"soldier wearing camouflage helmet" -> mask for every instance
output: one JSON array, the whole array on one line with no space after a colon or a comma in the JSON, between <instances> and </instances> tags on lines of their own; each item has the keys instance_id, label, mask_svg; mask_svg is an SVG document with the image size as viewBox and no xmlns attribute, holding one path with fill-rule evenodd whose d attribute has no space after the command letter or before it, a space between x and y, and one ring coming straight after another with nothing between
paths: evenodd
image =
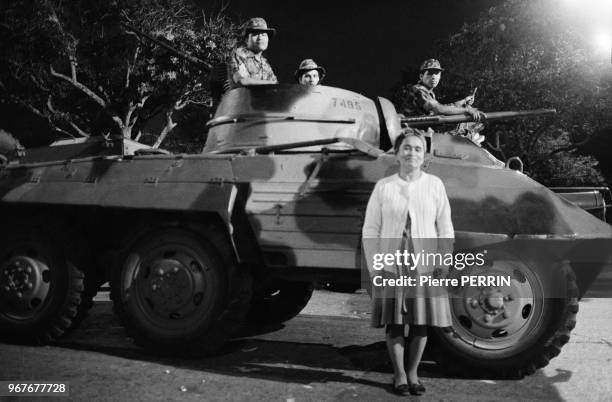
<instances>
[{"instance_id":1,"label":"soldier wearing camouflage helmet","mask_svg":"<svg viewBox=\"0 0 612 402\"><path fill-rule=\"evenodd\" d=\"M271 66L263 55L263 53L268 47L269 38L275 34L276 30L268 27L266 21L262 18L256 17L248 20L243 31L243 37L245 44L233 50L228 63L228 79L230 89L244 86L276 84L278 82Z\"/></svg>"},{"instance_id":2,"label":"soldier wearing camouflage helmet","mask_svg":"<svg viewBox=\"0 0 612 402\"><path fill-rule=\"evenodd\" d=\"M294 74L296 80L299 84L315 86L320 84L324 77L325 77L326 71L323 67L318 65L313 59L303 59L298 68Z\"/></svg>"},{"instance_id":3,"label":"soldier wearing camouflage helmet","mask_svg":"<svg viewBox=\"0 0 612 402\"><path fill-rule=\"evenodd\" d=\"M419 82L411 87L409 91L404 113L409 116L419 116L439 114L444 115L470 114L475 121L479 121L483 115L478 109L472 107L475 96L471 95L450 104L443 104L437 101L434 89L440 82L443 69L437 59L428 59L423 62L420 68Z\"/></svg>"}]
</instances>

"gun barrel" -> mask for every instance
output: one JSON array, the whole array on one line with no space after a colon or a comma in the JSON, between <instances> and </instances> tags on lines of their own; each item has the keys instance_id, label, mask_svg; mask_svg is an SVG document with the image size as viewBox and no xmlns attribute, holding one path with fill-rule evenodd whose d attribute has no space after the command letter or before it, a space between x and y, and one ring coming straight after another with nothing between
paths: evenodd
<instances>
[{"instance_id":1,"label":"gun barrel","mask_svg":"<svg viewBox=\"0 0 612 402\"><path fill-rule=\"evenodd\" d=\"M401 119L401 123L406 126L415 128L433 126L444 124L454 124L466 122L473 122L474 120L472 116L468 114L463 114L459 115L440 115L416 117L410 117ZM556 109L538 109L534 110L508 111L484 113L484 118L480 121L485 121L508 120L512 119L532 116L549 115L556 113Z\"/></svg>"},{"instance_id":2,"label":"gun barrel","mask_svg":"<svg viewBox=\"0 0 612 402\"><path fill-rule=\"evenodd\" d=\"M200 68L207 71L212 71L212 66L208 63L196 57L184 52L179 50L164 42L160 40L155 38L148 34L128 24L121 22L121 25L127 30L133 32L139 36L144 38L164 48L177 56L182 58L190 62Z\"/></svg>"}]
</instances>

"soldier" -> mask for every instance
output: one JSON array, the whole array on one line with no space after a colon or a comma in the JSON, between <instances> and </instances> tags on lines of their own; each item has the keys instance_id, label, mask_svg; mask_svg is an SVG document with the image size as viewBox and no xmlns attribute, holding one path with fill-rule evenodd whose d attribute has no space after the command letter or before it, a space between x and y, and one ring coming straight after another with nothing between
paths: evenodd
<instances>
[{"instance_id":1,"label":"soldier","mask_svg":"<svg viewBox=\"0 0 612 402\"><path fill-rule=\"evenodd\" d=\"M243 37L245 41L245 46L241 46L233 50L228 63L228 79L230 89L244 86L276 84L278 81L269 63L263 55L263 52L267 49L269 38L275 34L276 30L268 27L266 21L262 18L256 17L250 19L245 25L243 32Z\"/></svg>"},{"instance_id":2,"label":"soldier","mask_svg":"<svg viewBox=\"0 0 612 402\"><path fill-rule=\"evenodd\" d=\"M450 104L443 104L439 103L433 91L440 81L443 69L437 59L428 59L423 62L420 68L419 82L411 87L409 91L405 113L407 116L418 116L439 114L444 115L452 115L468 113L473 117L475 121L479 121L482 116L482 112L471 106L474 101L474 96L470 95L465 98Z\"/></svg>"},{"instance_id":3,"label":"soldier","mask_svg":"<svg viewBox=\"0 0 612 402\"><path fill-rule=\"evenodd\" d=\"M294 75L297 82L302 85L309 85L314 86L319 85L325 76L326 70L322 66L318 66L316 62L312 59L304 59L300 64Z\"/></svg>"},{"instance_id":4,"label":"soldier","mask_svg":"<svg viewBox=\"0 0 612 402\"><path fill-rule=\"evenodd\" d=\"M437 101L435 94L433 90L439 84L443 69L437 59L428 59L423 62L420 68L419 82L411 87L409 91L404 113L409 116L444 115L470 114L473 118L475 122L479 122L484 116L482 112L472 106L474 101L475 93L453 103L449 104L442 104ZM455 130L448 132L454 135L461 135L469 139L479 146L484 142L485 137L478 132L483 129L483 124L473 123L462 123Z\"/></svg>"}]
</instances>

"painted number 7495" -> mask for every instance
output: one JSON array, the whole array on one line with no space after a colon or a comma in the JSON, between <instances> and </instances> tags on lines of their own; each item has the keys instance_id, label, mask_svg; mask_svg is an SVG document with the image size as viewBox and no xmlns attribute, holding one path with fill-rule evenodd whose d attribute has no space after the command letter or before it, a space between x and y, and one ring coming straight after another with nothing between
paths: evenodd
<instances>
[{"instance_id":1,"label":"painted number 7495","mask_svg":"<svg viewBox=\"0 0 612 402\"><path fill-rule=\"evenodd\" d=\"M332 106L334 107L338 107L355 110L362 110L359 102L340 98L334 98L336 97L332 98Z\"/></svg>"}]
</instances>

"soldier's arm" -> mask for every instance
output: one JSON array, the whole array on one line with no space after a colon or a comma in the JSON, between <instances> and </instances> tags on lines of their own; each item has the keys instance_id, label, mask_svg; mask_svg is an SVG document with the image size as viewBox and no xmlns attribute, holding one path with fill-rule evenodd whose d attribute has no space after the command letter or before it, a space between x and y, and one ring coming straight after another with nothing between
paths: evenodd
<instances>
[{"instance_id":1,"label":"soldier's arm","mask_svg":"<svg viewBox=\"0 0 612 402\"><path fill-rule=\"evenodd\" d=\"M272 81L274 83L278 83L277 77L275 75L273 71L270 72L270 78L269 76L270 81Z\"/></svg>"},{"instance_id":2,"label":"soldier's arm","mask_svg":"<svg viewBox=\"0 0 612 402\"><path fill-rule=\"evenodd\" d=\"M476 87L471 94L464 98L456 102L455 103L456 106L471 106L474 104L476 92L477 92L478 87Z\"/></svg>"},{"instance_id":3,"label":"soldier's arm","mask_svg":"<svg viewBox=\"0 0 612 402\"><path fill-rule=\"evenodd\" d=\"M276 83L276 81L272 82L267 80L263 80L250 77L250 75L247 69L243 58L239 55L238 51L234 51L230 59L229 64L230 71L233 82L242 86L268 85Z\"/></svg>"},{"instance_id":4,"label":"soldier's arm","mask_svg":"<svg viewBox=\"0 0 612 402\"><path fill-rule=\"evenodd\" d=\"M452 103L452 105L459 107L461 107L472 106L472 105L474 101L474 97L475 96L471 95Z\"/></svg>"},{"instance_id":5,"label":"soldier's arm","mask_svg":"<svg viewBox=\"0 0 612 402\"><path fill-rule=\"evenodd\" d=\"M479 121L482 117L482 112L470 106L457 106L454 104L440 104L436 99L431 99L423 106L426 110L435 112L433 114L450 115L455 115L468 113L473 117L475 121Z\"/></svg>"},{"instance_id":6,"label":"soldier's arm","mask_svg":"<svg viewBox=\"0 0 612 402\"><path fill-rule=\"evenodd\" d=\"M458 107L463 107L467 106L467 104L466 99L462 99L457 101L456 101L451 104L452 105Z\"/></svg>"},{"instance_id":7,"label":"soldier's arm","mask_svg":"<svg viewBox=\"0 0 612 402\"><path fill-rule=\"evenodd\" d=\"M272 79L266 80L250 77L250 75L244 63L240 63L235 71L232 78L233 78L234 82L243 86L251 86L264 85L277 84L277 79L272 72Z\"/></svg>"},{"instance_id":8,"label":"soldier's arm","mask_svg":"<svg viewBox=\"0 0 612 402\"><path fill-rule=\"evenodd\" d=\"M233 78L234 82L239 84L243 86L248 86L265 85L276 84L277 82L276 80L272 81L268 80L263 80L249 77L248 75L246 76L243 75L238 72L234 72Z\"/></svg>"}]
</instances>

